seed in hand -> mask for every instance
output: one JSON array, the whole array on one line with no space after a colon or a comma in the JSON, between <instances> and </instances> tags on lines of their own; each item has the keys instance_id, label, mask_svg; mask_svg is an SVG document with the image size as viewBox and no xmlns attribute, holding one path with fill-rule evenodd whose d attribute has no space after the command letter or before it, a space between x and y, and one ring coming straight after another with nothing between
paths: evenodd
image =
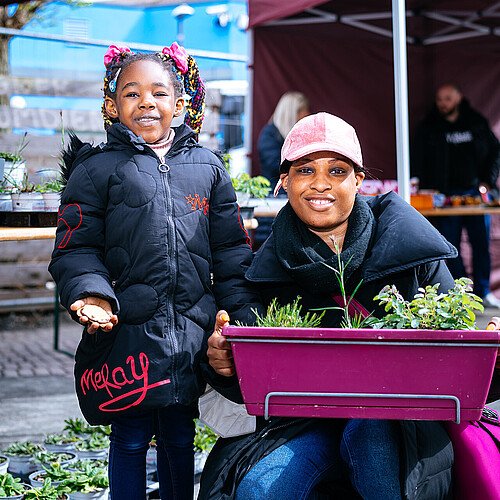
<instances>
[{"instance_id":1,"label":"seed in hand","mask_svg":"<svg viewBox=\"0 0 500 500\"><path fill-rule=\"evenodd\" d=\"M107 324L110 320L110 315L103 309L99 306L94 305L90 304L86 304L76 312L79 317L83 316L88 317L90 321L95 322L101 324Z\"/></svg>"}]
</instances>

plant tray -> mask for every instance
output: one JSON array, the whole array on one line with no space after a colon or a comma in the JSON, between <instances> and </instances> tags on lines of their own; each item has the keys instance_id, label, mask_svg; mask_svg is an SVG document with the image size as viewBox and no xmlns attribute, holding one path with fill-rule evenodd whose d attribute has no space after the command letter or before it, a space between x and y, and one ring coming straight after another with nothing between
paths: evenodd
<instances>
[{"instance_id":1,"label":"plant tray","mask_svg":"<svg viewBox=\"0 0 500 500\"><path fill-rule=\"evenodd\" d=\"M231 343L236 370L247 411L252 415L269 416L418 420L445 420L459 422L463 420L478 420L487 397L500 341L500 331L464 331L344 329L244 327L227 326L223 333Z\"/></svg>"},{"instance_id":2,"label":"plant tray","mask_svg":"<svg viewBox=\"0 0 500 500\"><path fill-rule=\"evenodd\" d=\"M58 212L50 212L42 211L34 212L10 211L12 212L4 211L6 212L0 211L0 226L9 227L53 227L57 226Z\"/></svg>"}]
</instances>

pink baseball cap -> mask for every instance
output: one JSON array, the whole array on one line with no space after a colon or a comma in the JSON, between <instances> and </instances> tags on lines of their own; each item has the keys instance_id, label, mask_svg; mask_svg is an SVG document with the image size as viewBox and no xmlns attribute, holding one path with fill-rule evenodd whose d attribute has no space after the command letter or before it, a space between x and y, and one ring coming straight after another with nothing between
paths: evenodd
<instances>
[{"instance_id":1,"label":"pink baseball cap","mask_svg":"<svg viewBox=\"0 0 500 500\"><path fill-rule=\"evenodd\" d=\"M337 116L325 112L321 112L303 118L296 123L286 137L281 150L281 172L285 171L284 167L288 166L283 162L287 161L291 162L300 158L308 154L320 151L330 151L338 153L348 158L363 169L363 162L361 148L355 129L349 124Z\"/></svg>"}]
</instances>

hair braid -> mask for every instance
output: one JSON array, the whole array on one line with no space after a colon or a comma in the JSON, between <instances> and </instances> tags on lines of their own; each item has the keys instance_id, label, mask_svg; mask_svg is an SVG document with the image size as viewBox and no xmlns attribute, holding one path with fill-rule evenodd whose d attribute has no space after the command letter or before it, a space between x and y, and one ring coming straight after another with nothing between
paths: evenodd
<instances>
[{"instance_id":1,"label":"hair braid","mask_svg":"<svg viewBox=\"0 0 500 500\"><path fill-rule=\"evenodd\" d=\"M124 62L128 57L136 55L128 50L123 50L112 59L106 67L106 71L103 84L103 97L114 97L115 91L110 90L110 83L115 80L115 87L118 74L118 72L122 69ZM101 113L103 117L105 131L106 130L115 123L119 122L118 119L109 117L105 108L105 103L104 99L101 108Z\"/></svg>"},{"instance_id":2,"label":"hair braid","mask_svg":"<svg viewBox=\"0 0 500 500\"><path fill-rule=\"evenodd\" d=\"M204 116L205 100L205 88L204 83L200 75L198 67L194 59L190 56L188 56L188 71L183 75L185 92L190 96L190 101L186 109L185 122L188 125L197 133L199 133L201 129Z\"/></svg>"}]
</instances>

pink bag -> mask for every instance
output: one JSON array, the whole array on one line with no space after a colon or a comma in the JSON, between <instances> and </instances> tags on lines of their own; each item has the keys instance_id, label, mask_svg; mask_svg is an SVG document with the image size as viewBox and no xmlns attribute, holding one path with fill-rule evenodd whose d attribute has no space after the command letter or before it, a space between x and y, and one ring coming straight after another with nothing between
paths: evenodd
<instances>
[{"instance_id":1,"label":"pink bag","mask_svg":"<svg viewBox=\"0 0 500 500\"><path fill-rule=\"evenodd\" d=\"M484 407L480 421L466 422L458 425L451 423L447 423L447 430L453 444L454 452L454 499L459 500L500 500L500 424L498 412L488 407Z\"/></svg>"}]
</instances>

